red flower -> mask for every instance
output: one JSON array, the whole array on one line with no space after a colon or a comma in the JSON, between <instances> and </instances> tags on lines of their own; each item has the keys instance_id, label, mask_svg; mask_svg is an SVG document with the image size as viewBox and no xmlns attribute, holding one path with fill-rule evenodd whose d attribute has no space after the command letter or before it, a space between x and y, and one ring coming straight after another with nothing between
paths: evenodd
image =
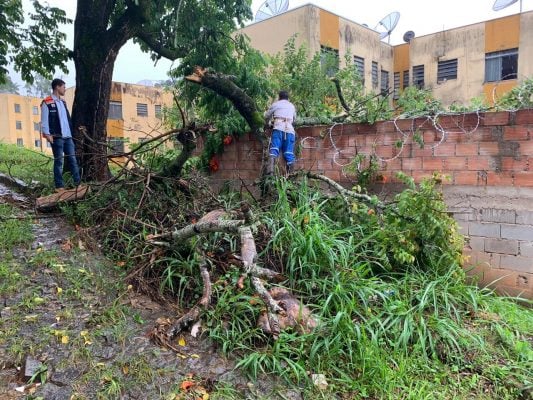
<instances>
[{"instance_id":1,"label":"red flower","mask_svg":"<svg viewBox=\"0 0 533 400\"><path fill-rule=\"evenodd\" d=\"M232 143L233 139L231 135L228 135L224 137L223 141L224 145L228 145Z\"/></svg>"},{"instance_id":2,"label":"red flower","mask_svg":"<svg viewBox=\"0 0 533 400\"><path fill-rule=\"evenodd\" d=\"M216 156L212 156L212 157L209 162L209 168L211 172L215 172L218 171L219 167L219 162Z\"/></svg>"}]
</instances>

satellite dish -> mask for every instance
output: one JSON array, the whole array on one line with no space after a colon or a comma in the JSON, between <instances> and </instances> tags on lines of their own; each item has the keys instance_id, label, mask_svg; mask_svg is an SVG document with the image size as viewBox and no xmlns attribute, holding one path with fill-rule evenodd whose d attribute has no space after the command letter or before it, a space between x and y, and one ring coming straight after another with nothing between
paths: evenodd
<instances>
[{"instance_id":1,"label":"satellite dish","mask_svg":"<svg viewBox=\"0 0 533 400\"><path fill-rule=\"evenodd\" d=\"M403 38L404 42L408 43L415 37L415 33L412 31L408 31L404 33Z\"/></svg>"},{"instance_id":2,"label":"satellite dish","mask_svg":"<svg viewBox=\"0 0 533 400\"><path fill-rule=\"evenodd\" d=\"M271 17L287 11L289 4L289 0L266 0L260 7L255 16L254 22L262 21Z\"/></svg>"},{"instance_id":3,"label":"satellite dish","mask_svg":"<svg viewBox=\"0 0 533 400\"><path fill-rule=\"evenodd\" d=\"M400 12L392 12L379 21L374 29L380 33L380 38L381 40L385 38L389 37L389 43L390 41L390 35L396 26L399 20L400 16Z\"/></svg>"},{"instance_id":4,"label":"satellite dish","mask_svg":"<svg viewBox=\"0 0 533 400\"><path fill-rule=\"evenodd\" d=\"M517 2L519 0L495 0L495 1L492 8L494 12L495 11L499 11Z\"/></svg>"}]
</instances>

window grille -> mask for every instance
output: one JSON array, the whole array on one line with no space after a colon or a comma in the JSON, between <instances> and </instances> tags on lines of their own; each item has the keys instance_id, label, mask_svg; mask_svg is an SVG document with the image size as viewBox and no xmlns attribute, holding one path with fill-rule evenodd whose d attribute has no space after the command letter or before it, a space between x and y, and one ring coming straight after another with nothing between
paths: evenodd
<instances>
[{"instance_id":1,"label":"window grille","mask_svg":"<svg viewBox=\"0 0 533 400\"><path fill-rule=\"evenodd\" d=\"M451 59L453 60L439 61L438 64L437 82L444 82L451 79L457 79L457 71L458 59Z\"/></svg>"},{"instance_id":2,"label":"window grille","mask_svg":"<svg viewBox=\"0 0 533 400\"><path fill-rule=\"evenodd\" d=\"M397 100L399 98L400 92L400 72L395 72L394 75L394 90L393 99Z\"/></svg>"},{"instance_id":3,"label":"window grille","mask_svg":"<svg viewBox=\"0 0 533 400\"><path fill-rule=\"evenodd\" d=\"M378 86L378 63L373 61L372 64L372 72L371 70L372 76L372 86L373 88L377 88Z\"/></svg>"},{"instance_id":4,"label":"window grille","mask_svg":"<svg viewBox=\"0 0 533 400\"><path fill-rule=\"evenodd\" d=\"M145 117L148 116L148 108L147 104L143 103L137 103L137 116L141 116Z\"/></svg>"},{"instance_id":5,"label":"window grille","mask_svg":"<svg viewBox=\"0 0 533 400\"><path fill-rule=\"evenodd\" d=\"M425 85L424 80L424 65L419 65L417 66L413 66L413 85L419 89L423 89Z\"/></svg>"}]
</instances>

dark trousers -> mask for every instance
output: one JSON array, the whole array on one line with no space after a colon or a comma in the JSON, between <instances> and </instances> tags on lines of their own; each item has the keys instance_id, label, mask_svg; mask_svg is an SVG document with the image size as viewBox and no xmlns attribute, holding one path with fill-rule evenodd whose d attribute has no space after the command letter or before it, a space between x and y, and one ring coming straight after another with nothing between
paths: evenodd
<instances>
[{"instance_id":1,"label":"dark trousers","mask_svg":"<svg viewBox=\"0 0 533 400\"><path fill-rule=\"evenodd\" d=\"M75 149L73 139L71 138L54 137L54 140L52 144L52 148L54 159L54 164L53 168L54 174L54 183L56 188L63 188L64 184L62 175L63 171L63 159L67 159L67 165L69 168L75 185L78 186L80 183L80 176L78 164L75 155Z\"/></svg>"}]
</instances>

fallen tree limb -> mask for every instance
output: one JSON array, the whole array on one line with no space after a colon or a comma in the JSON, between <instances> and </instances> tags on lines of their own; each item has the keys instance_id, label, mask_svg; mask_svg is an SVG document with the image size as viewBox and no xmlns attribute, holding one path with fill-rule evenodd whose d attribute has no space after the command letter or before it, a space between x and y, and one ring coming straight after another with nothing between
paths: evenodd
<instances>
[{"instance_id":1,"label":"fallen tree limb","mask_svg":"<svg viewBox=\"0 0 533 400\"><path fill-rule=\"evenodd\" d=\"M308 178L320 180L326 183L330 186L336 190L345 198L350 197L358 199L367 202L371 203L374 201L372 197L368 195L355 192L347 189L335 181L323 175L315 174L311 172L307 172L307 176ZM380 202L376 205L379 207L384 207Z\"/></svg>"},{"instance_id":2,"label":"fallen tree limb","mask_svg":"<svg viewBox=\"0 0 533 400\"><path fill-rule=\"evenodd\" d=\"M202 310L206 308L211 303L212 289L212 285L205 259L200 267L200 271L203 283L203 293L199 302L184 315L177 320L167 331L167 336L168 340L172 340L178 333L192 322L198 321Z\"/></svg>"}]
</instances>

